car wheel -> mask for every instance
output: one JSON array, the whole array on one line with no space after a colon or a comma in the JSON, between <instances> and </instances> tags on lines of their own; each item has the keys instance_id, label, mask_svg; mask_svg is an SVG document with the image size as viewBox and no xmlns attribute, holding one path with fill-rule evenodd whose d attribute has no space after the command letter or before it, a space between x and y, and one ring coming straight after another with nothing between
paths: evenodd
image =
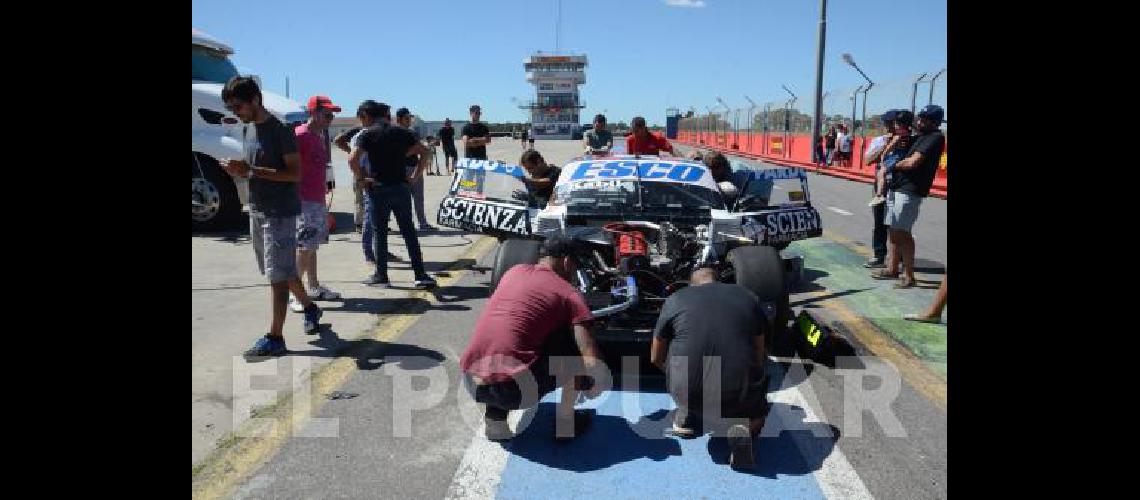
<instances>
[{"instance_id":1,"label":"car wheel","mask_svg":"<svg viewBox=\"0 0 1140 500\"><path fill-rule=\"evenodd\" d=\"M239 229L248 223L242 212L242 208L234 182L213 158L203 154L192 153L192 231L211 231Z\"/></svg>"},{"instance_id":2,"label":"car wheel","mask_svg":"<svg viewBox=\"0 0 1140 500\"><path fill-rule=\"evenodd\" d=\"M771 318L773 330L766 340L770 354L785 355L794 351L794 347L787 329L790 318L789 296L785 286L783 263L779 253L775 248L767 246L741 246L730 251L727 258L733 267L736 284L743 286L757 295L761 302L775 303L776 309L775 317Z\"/></svg>"},{"instance_id":3,"label":"car wheel","mask_svg":"<svg viewBox=\"0 0 1140 500\"><path fill-rule=\"evenodd\" d=\"M541 242L536 240L522 239L507 239L500 244L495 257L491 281L491 291L494 292L503 275L512 267L517 264L532 264L538 262L538 255Z\"/></svg>"}]
</instances>

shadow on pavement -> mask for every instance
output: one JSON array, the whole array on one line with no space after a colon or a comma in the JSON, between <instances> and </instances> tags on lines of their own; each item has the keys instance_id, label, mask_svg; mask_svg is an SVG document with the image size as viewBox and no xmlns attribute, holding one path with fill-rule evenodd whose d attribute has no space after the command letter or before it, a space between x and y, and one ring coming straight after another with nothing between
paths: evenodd
<instances>
[{"instance_id":1,"label":"shadow on pavement","mask_svg":"<svg viewBox=\"0 0 1140 500\"><path fill-rule=\"evenodd\" d=\"M576 472L586 472L600 470L622 463L643 458L659 461L681 454L681 446L674 439L663 437L664 429L670 424L665 409L643 417L635 424L647 436L660 436L648 438L638 434L626 419L616 416L595 414L590 428L572 441L561 443L554 440L555 403L540 403L531 422L523 432L512 439L509 445L511 453L521 458L553 468Z\"/></svg>"},{"instance_id":2,"label":"shadow on pavement","mask_svg":"<svg viewBox=\"0 0 1140 500\"><path fill-rule=\"evenodd\" d=\"M401 369L408 370L421 370L433 368L447 358L443 354L437 351L409 344L384 342L371 339L343 340L332 330L323 325L317 338L308 342L309 345L323 349L302 351L290 350L289 356L306 356L324 358L334 358L349 357L354 359L359 370L374 370L390 360L398 362Z\"/></svg>"},{"instance_id":3,"label":"shadow on pavement","mask_svg":"<svg viewBox=\"0 0 1140 500\"><path fill-rule=\"evenodd\" d=\"M820 469L824 460L829 456L840 436L839 429L831 424L815 422L803 422L806 414L800 407L779 403L773 403L765 427L775 424L780 425L783 430L776 436L767 436L771 431L765 430L754 441L753 446L757 469L750 471L742 471L740 473L774 479L779 475L803 475L810 474ZM722 437L710 437L707 447L710 458L713 463L727 466L730 450L726 439ZM783 419L776 423L774 419Z\"/></svg>"},{"instance_id":4,"label":"shadow on pavement","mask_svg":"<svg viewBox=\"0 0 1140 500\"><path fill-rule=\"evenodd\" d=\"M789 303L789 307L803 306L805 305L828 300L834 298L860 293L871 289L873 288L865 288L861 289L857 289L841 291L828 294L821 296L808 298Z\"/></svg>"},{"instance_id":5,"label":"shadow on pavement","mask_svg":"<svg viewBox=\"0 0 1140 500\"><path fill-rule=\"evenodd\" d=\"M378 314L422 314L429 311L468 311L470 307L458 304L434 305L425 299L417 298L379 298L351 297L336 301L318 303L324 311L333 311ZM400 289L395 286L391 289ZM336 306L329 306L336 303Z\"/></svg>"}]
</instances>

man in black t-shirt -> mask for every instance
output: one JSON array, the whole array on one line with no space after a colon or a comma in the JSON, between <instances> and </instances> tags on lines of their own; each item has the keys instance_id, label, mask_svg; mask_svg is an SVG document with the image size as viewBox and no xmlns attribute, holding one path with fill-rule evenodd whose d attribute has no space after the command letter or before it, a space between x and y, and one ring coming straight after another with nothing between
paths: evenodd
<instances>
[{"instance_id":1,"label":"man in black t-shirt","mask_svg":"<svg viewBox=\"0 0 1140 500\"><path fill-rule=\"evenodd\" d=\"M406 170L406 157L420 154L419 171L426 170L428 157L426 148L411 131L391 124L390 106L366 100L358 114L380 117L379 122L361 132L349 158L350 167L356 175L364 175L359 164L366 153L371 171L361 179L366 187L373 211L371 221L374 234L374 254L377 258L375 273L366 280L365 284L388 288L387 259L379 257L387 254L387 237L390 215L394 212L401 233L404 239L415 276L414 286L421 288L435 286L436 282L426 273L412 217L411 177ZM363 109L367 106L375 109Z\"/></svg>"},{"instance_id":2,"label":"man in black t-shirt","mask_svg":"<svg viewBox=\"0 0 1140 500\"><path fill-rule=\"evenodd\" d=\"M519 162L530 176L522 179L531 191L532 195L540 207L545 207L553 194L553 189L561 172L560 168L547 164L544 159L538 151L531 149L524 152Z\"/></svg>"},{"instance_id":3,"label":"man in black t-shirt","mask_svg":"<svg viewBox=\"0 0 1140 500\"><path fill-rule=\"evenodd\" d=\"M651 348L651 361L666 374L669 391L677 404L672 433L684 437L694 437L696 426L703 419L710 424L731 423L727 433L732 449L730 463L735 469L754 466L752 440L762 429L768 410L766 395L768 380L764 372L766 357L764 336L768 323L757 296L743 286L716 282L716 269L705 267L692 272L689 286L671 295L664 303L655 328ZM719 395L720 407L703 408L705 397L715 402ZM705 368L705 356L719 364L719 372L715 364ZM713 434L720 434L724 425L714 425ZM706 374L714 378L705 379Z\"/></svg>"},{"instance_id":4,"label":"man in black t-shirt","mask_svg":"<svg viewBox=\"0 0 1140 500\"><path fill-rule=\"evenodd\" d=\"M448 175L454 174L455 167L455 163L458 157L454 141L455 131L449 118L446 118L443 126L439 132L440 140L445 156L445 162L447 169Z\"/></svg>"},{"instance_id":5,"label":"man in black t-shirt","mask_svg":"<svg viewBox=\"0 0 1140 500\"><path fill-rule=\"evenodd\" d=\"M260 271L270 281L272 302L272 318L269 332L258 340L253 347L245 352L246 357L280 356L288 352L282 334L290 290L304 306L304 332L317 333L322 311L309 297L299 278L296 262L297 218L302 211L298 188L301 174L301 162L294 133L264 108L260 88L252 78L234 75L223 87L221 95L225 108L248 125L243 129L243 158L224 161L221 167L232 176L249 178L250 239Z\"/></svg>"},{"instance_id":6,"label":"man in black t-shirt","mask_svg":"<svg viewBox=\"0 0 1140 500\"><path fill-rule=\"evenodd\" d=\"M465 158L480 159L487 160L486 145L491 142L491 138L489 129L485 124L480 122L481 110L480 105L472 105L469 109L471 118L471 122L465 125L462 130L462 139L465 149L464 154Z\"/></svg>"},{"instance_id":7,"label":"man in black t-shirt","mask_svg":"<svg viewBox=\"0 0 1140 500\"><path fill-rule=\"evenodd\" d=\"M916 115L918 135L913 138L913 142L904 159L897 162L890 171L893 176L888 197L885 223L890 226L888 259L887 268L871 275L877 279L894 279L899 277L900 258L905 272L903 278L896 284L895 288L910 288L916 285L914 274L915 243L912 233L912 228L917 218L922 199L928 195L934 179L945 142L945 138L939 129L944 115L943 109L936 105L928 105Z\"/></svg>"}]
</instances>

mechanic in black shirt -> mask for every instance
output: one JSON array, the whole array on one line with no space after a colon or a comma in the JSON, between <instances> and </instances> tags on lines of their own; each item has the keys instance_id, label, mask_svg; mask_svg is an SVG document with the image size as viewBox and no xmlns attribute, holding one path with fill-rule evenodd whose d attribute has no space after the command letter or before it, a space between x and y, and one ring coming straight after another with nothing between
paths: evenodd
<instances>
[{"instance_id":1,"label":"mechanic in black shirt","mask_svg":"<svg viewBox=\"0 0 1140 500\"><path fill-rule=\"evenodd\" d=\"M465 158L480 159L487 160L486 145L490 143L491 139L489 128L483 123L479 121L481 114L481 109L479 105L472 105L469 109L471 118L471 122L465 125L462 130L462 139L465 150L464 152Z\"/></svg>"},{"instance_id":2,"label":"mechanic in black shirt","mask_svg":"<svg viewBox=\"0 0 1140 500\"><path fill-rule=\"evenodd\" d=\"M445 118L445 122L439 133L443 151L445 154L445 162L447 169L448 175L453 175L455 170L455 163L458 157L454 141L455 131L449 118Z\"/></svg>"},{"instance_id":3,"label":"mechanic in black shirt","mask_svg":"<svg viewBox=\"0 0 1140 500\"><path fill-rule=\"evenodd\" d=\"M532 194L541 208L549 202L561 171L558 167L547 164L541 154L532 148L523 153L520 159L520 163L531 177L521 179L530 189Z\"/></svg>"},{"instance_id":4,"label":"mechanic in black shirt","mask_svg":"<svg viewBox=\"0 0 1140 500\"><path fill-rule=\"evenodd\" d=\"M944 116L944 110L938 105L928 105L916 115L918 135L913 138L913 142L904 159L897 162L892 169L891 192L887 198L886 224L890 226L889 239L892 248L888 255L887 268L871 275L877 279L893 279L899 276L900 257L905 270L904 277L896 284L895 288L910 288L916 285L914 274L915 243L912 233L912 228L917 218L922 200L927 196L933 183L946 139L939 129Z\"/></svg>"},{"instance_id":5,"label":"mechanic in black shirt","mask_svg":"<svg viewBox=\"0 0 1140 500\"><path fill-rule=\"evenodd\" d=\"M360 164L366 153L371 171L359 181L364 182L373 211L370 224L375 232L373 240L376 259L376 272L366 280L365 284L388 287L387 265L388 259L379 257L387 254L387 237L390 215L394 212L410 258L415 277L414 286L418 288L432 287L437 284L426 272L412 217L412 198L410 184L413 179L405 169L406 157L420 154L419 173L427 168L428 157L426 147L418 140L412 131L391 124L390 106L366 100L357 113L378 117L378 121L361 132L349 158L350 166L355 175L363 175Z\"/></svg>"},{"instance_id":6,"label":"mechanic in black shirt","mask_svg":"<svg viewBox=\"0 0 1140 500\"><path fill-rule=\"evenodd\" d=\"M672 433L682 437L696 436L696 426L704 416L707 423L718 423L716 417L732 419L747 419L748 425L734 423L727 431L732 450L729 463L735 468L748 468L754 465L752 440L762 429L768 410L767 393L768 379L764 372L766 355L764 335L768 324L757 296L741 285L717 283L715 268L704 267L692 272L689 286L671 295L664 304L655 328L651 348L651 362L666 373L669 391L677 404ZM702 409L705 393L714 398L720 396L719 414L715 408ZM705 356L713 363L719 362L719 382L716 378L715 364L705 368ZM722 426L716 426L713 434L720 434Z\"/></svg>"}]
</instances>

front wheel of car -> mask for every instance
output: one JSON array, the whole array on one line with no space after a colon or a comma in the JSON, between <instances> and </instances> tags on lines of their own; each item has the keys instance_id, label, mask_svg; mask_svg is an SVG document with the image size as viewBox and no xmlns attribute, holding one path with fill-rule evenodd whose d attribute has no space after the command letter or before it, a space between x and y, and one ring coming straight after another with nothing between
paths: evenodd
<instances>
[{"instance_id":1,"label":"front wheel of car","mask_svg":"<svg viewBox=\"0 0 1140 500\"><path fill-rule=\"evenodd\" d=\"M532 264L538 262L538 255L541 242L536 240L522 239L508 239L501 242L496 253L491 280L491 291L494 292L503 275L512 267L517 264Z\"/></svg>"},{"instance_id":2,"label":"front wheel of car","mask_svg":"<svg viewBox=\"0 0 1140 500\"><path fill-rule=\"evenodd\" d=\"M789 352L795 352L786 329L790 318L789 296L785 287L783 262L778 250L768 246L741 246L730 251L727 258L733 267L736 284L743 286L754 293L761 301L775 304L776 310L775 317L770 319L774 328L766 340L771 354L782 355Z\"/></svg>"}]
</instances>

